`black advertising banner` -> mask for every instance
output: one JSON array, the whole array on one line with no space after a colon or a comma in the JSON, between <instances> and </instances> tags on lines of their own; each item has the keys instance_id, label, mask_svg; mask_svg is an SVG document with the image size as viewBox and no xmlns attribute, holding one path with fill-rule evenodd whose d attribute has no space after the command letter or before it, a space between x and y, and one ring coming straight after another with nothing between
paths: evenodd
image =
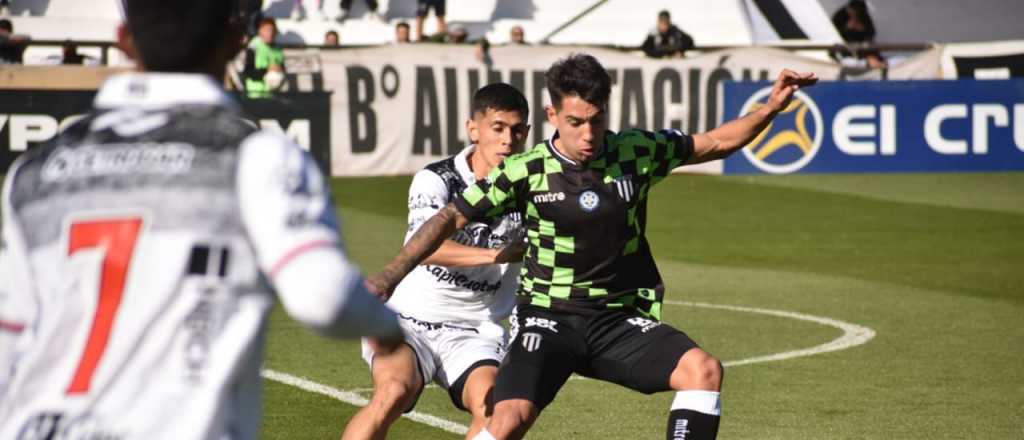
<instances>
[{"instance_id":1,"label":"black advertising banner","mask_svg":"<svg viewBox=\"0 0 1024 440\"><path fill-rule=\"evenodd\" d=\"M8 90L0 90L0 169L3 175L19 154L52 138L67 126L81 118L91 107L96 91ZM256 100L242 99L241 105L245 116L265 129L281 131L303 148L311 152L323 171L328 175L330 160L330 93L324 92L287 94L277 98Z\"/></svg>"}]
</instances>

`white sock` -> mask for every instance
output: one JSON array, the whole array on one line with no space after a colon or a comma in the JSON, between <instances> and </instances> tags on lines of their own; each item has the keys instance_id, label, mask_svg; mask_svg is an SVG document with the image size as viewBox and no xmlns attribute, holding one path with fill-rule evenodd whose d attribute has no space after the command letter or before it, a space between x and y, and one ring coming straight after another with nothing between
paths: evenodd
<instances>
[{"instance_id":1,"label":"white sock","mask_svg":"<svg viewBox=\"0 0 1024 440\"><path fill-rule=\"evenodd\" d=\"M672 403L671 410L686 409L713 416L721 416L721 404L719 392L699 390L687 390L685 391L678 391Z\"/></svg>"},{"instance_id":2,"label":"white sock","mask_svg":"<svg viewBox=\"0 0 1024 440\"><path fill-rule=\"evenodd\" d=\"M474 436L472 440L497 440L484 428L475 436Z\"/></svg>"}]
</instances>

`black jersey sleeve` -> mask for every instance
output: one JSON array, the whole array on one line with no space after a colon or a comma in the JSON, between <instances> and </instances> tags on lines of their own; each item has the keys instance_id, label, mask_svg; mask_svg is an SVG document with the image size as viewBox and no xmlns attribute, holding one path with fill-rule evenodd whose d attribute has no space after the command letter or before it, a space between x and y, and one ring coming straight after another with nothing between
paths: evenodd
<instances>
[{"instance_id":1,"label":"black jersey sleeve","mask_svg":"<svg viewBox=\"0 0 1024 440\"><path fill-rule=\"evenodd\" d=\"M674 169L686 163L693 154L694 149L692 136L683 133L677 130L667 129L654 133L654 147L652 153L652 176L655 178L664 178Z\"/></svg>"}]
</instances>

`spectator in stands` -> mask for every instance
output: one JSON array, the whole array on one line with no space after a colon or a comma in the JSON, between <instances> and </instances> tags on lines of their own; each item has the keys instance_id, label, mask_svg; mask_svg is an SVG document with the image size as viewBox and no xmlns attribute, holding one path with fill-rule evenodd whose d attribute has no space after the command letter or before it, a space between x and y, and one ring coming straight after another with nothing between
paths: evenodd
<instances>
[{"instance_id":1,"label":"spectator in stands","mask_svg":"<svg viewBox=\"0 0 1024 440\"><path fill-rule=\"evenodd\" d=\"M474 55L477 61L490 67L493 63L489 50L490 50L490 43L486 38L482 38L475 43Z\"/></svg>"},{"instance_id":2,"label":"spectator in stands","mask_svg":"<svg viewBox=\"0 0 1024 440\"><path fill-rule=\"evenodd\" d=\"M336 19L339 21L344 21L350 13L352 4L352 0L340 0L340 12ZM377 0L366 0L366 2L369 12L370 17L378 21L383 22L386 20L377 12L378 6Z\"/></svg>"},{"instance_id":3,"label":"spectator in stands","mask_svg":"<svg viewBox=\"0 0 1024 440\"><path fill-rule=\"evenodd\" d=\"M874 43L876 31L865 0L851 0L845 6L834 13L832 17L832 22L845 42L863 45L870 45ZM882 68L887 64L881 53L876 49L857 48L852 51L844 47L831 51L830 54L843 64L856 63L864 64L872 68Z\"/></svg>"},{"instance_id":4,"label":"spectator in stands","mask_svg":"<svg viewBox=\"0 0 1024 440\"><path fill-rule=\"evenodd\" d=\"M691 36L687 34L673 24L672 25L670 13L666 10L662 10L658 15L656 28L651 32L643 43L642 48L646 55L653 58L678 57L682 57L686 50L692 50L694 47L694 42Z\"/></svg>"},{"instance_id":5,"label":"spectator in stands","mask_svg":"<svg viewBox=\"0 0 1024 440\"><path fill-rule=\"evenodd\" d=\"M283 50L274 45L277 34L276 21L272 18L267 17L260 20L258 28L258 35L249 44L246 55L246 65L244 73L246 81L245 85L248 96L252 98L266 98L271 96L272 92L277 90L283 85L285 76Z\"/></svg>"},{"instance_id":6,"label":"spectator in stands","mask_svg":"<svg viewBox=\"0 0 1024 440\"><path fill-rule=\"evenodd\" d=\"M468 42L468 32L464 26L458 25L452 27L450 32L447 36L446 41L450 43L459 44L463 44Z\"/></svg>"},{"instance_id":7,"label":"spectator in stands","mask_svg":"<svg viewBox=\"0 0 1024 440\"><path fill-rule=\"evenodd\" d=\"M522 26L517 25L512 27L510 31L510 44L515 45L525 45L525 35L524 30Z\"/></svg>"},{"instance_id":8,"label":"spectator in stands","mask_svg":"<svg viewBox=\"0 0 1024 440\"><path fill-rule=\"evenodd\" d=\"M6 16L10 15L10 12L9 7L10 1L8 0L0 0L0 16Z\"/></svg>"},{"instance_id":9,"label":"spectator in stands","mask_svg":"<svg viewBox=\"0 0 1024 440\"><path fill-rule=\"evenodd\" d=\"M409 24L403 21L398 23L395 28L396 36L396 43L403 44L410 43L410 28Z\"/></svg>"},{"instance_id":10,"label":"spectator in stands","mask_svg":"<svg viewBox=\"0 0 1024 440\"><path fill-rule=\"evenodd\" d=\"M61 64L66 65L83 65L86 58L77 52L77 46L74 42L67 40L62 47L62 53Z\"/></svg>"},{"instance_id":11,"label":"spectator in stands","mask_svg":"<svg viewBox=\"0 0 1024 440\"><path fill-rule=\"evenodd\" d=\"M448 33L448 27L445 19L446 9L446 0L417 0L417 12L416 23L417 41L424 41L424 21L432 8L437 20L437 34L443 35Z\"/></svg>"},{"instance_id":12,"label":"spectator in stands","mask_svg":"<svg viewBox=\"0 0 1024 440\"><path fill-rule=\"evenodd\" d=\"M337 31L331 30L325 33L324 40L324 46L331 47L340 47L340 37Z\"/></svg>"},{"instance_id":13,"label":"spectator in stands","mask_svg":"<svg viewBox=\"0 0 1024 440\"><path fill-rule=\"evenodd\" d=\"M17 35L13 33L13 25L11 21L7 19L0 19L0 65L7 64L21 64L23 61L23 55L29 38L24 36Z\"/></svg>"}]
</instances>

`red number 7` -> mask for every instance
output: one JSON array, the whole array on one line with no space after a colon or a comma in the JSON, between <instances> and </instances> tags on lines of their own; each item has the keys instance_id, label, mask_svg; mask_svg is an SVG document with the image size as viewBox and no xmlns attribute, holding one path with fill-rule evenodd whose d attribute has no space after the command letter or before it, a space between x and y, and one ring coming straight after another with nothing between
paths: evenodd
<instances>
[{"instance_id":1,"label":"red number 7","mask_svg":"<svg viewBox=\"0 0 1024 440\"><path fill-rule=\"evenodd\" d=\"M84 393L89 390L92 378L107 345L116 313L120 305L136 241L142 225L142 218L125 218L88 221L77 221L70 226L68 255L70 256L81 250L95 248L100 248L105 250L100 281L96 311L82 357L66 393L70 395Z\"/></svg>"}]
</instances>

